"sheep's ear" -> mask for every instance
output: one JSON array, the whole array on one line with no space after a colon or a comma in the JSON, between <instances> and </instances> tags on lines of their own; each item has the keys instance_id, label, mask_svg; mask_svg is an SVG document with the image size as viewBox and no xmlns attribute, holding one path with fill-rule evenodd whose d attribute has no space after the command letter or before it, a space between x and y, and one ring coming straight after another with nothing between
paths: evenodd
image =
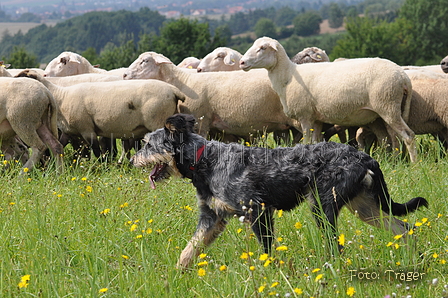
<instances>
[{"instance_id":1,"label":"sheep's ear","mask_svg":"<svg viewBox=\"0 0 448 298\"><path fill-rule=\"evenodd\" d=\"M168 58L161 54L155 54L154 56L153 54L154 61L158 64L164 64L162 63L172 64L172 63Z\"/></svg>"},{"instance_id":2,"label":"sheep's ear","mask_svg":"<svg viewBox=\"0 0 448 298\"><path fill-rule=\"evenodd\" d=\"M81 56L73 53L72 55L71 53L68 57L68 61L77 63L81 64L82 60L81 62Z\"/></svg>"},{"instance_id":3,"label":"sheep's ear","mask_svg":"<svg viewBox=\"0 0 448 298\"><path fill-rule=\"evenodd\" d=\"M274 40L270 41L266 46L268 46L272 48L273 50L277 51L278 49L278 42Z\"/></svg>"},{"instance_id":4,"label":"sheep's ear","mask_svg":"<svg viewBox=\"0 0 448 298\"><path fill-rule=\"evenodd\" d=\"M227 54L224 58L223 60L226 65L234 65L236 61L237 57L237 55L235 53L231 52L227 52Z\"/></svg>"}]
</instances>

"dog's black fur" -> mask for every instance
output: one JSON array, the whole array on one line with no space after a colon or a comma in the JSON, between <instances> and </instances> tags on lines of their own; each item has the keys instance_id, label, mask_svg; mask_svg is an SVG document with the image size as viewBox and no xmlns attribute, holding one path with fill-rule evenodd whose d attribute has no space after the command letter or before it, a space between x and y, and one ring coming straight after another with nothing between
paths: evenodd
<instances>
[{"instance_id":1,"label":"dog's black fur","mask_svg":"<svg viewBox=\"0 0 448 298\"><path fill-rule=\"evenodd\" d=\"M417 197L404 204L394 203L390 197L378 162L368 155L344 144L326 142L313 145L298 145L294 147L272 149L249 147L237 144L226 144L215 141L209 141L194 133L195 118L189 115L178 114L168 118L165 127L147 135L147 143L131 160L135 166L156 165L150 176L152 186L154 180L165 178L174 171L190 179L196 188L200 211L199 222L195 234L181 255L178 265L186 268L200 252L202 247L208 245L224 230L226 223L225 218L236 216L250 223L255 234L263 245L265 252L270 252L273 239L273 213L275 209L288 211L292 209L306 199L310 201L313 214L320 226L329 225L331 235L336 238L336 220L342 207L346 206L361 219L375 226L390 227L395 234L405 234L408 229L407 224L388 215L404 215L428 204L424 198Z\"/></svg>"}]
</instances>

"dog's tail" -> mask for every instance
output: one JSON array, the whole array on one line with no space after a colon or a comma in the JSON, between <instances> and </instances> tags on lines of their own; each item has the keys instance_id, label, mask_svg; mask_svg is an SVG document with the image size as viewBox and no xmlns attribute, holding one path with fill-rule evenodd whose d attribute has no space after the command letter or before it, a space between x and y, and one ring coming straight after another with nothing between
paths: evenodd
<instances>
[{"instance_id":1,"label":"dog's tail","mask_svg":"<svg viewBox=\"0 0 448 298\"><path fill-rule=\"evenodd\" d=\"M373 176L375 188L377 188L377 193L380 199L381 209L385 212L392 215L397 216L402 216L407 214L416 210L422 206L428 207L428 202L425 198L421 197L416 197L403 204L394 202L390 196L382 172L378 169L374 172Z\"/></svg>"}]
</instances>

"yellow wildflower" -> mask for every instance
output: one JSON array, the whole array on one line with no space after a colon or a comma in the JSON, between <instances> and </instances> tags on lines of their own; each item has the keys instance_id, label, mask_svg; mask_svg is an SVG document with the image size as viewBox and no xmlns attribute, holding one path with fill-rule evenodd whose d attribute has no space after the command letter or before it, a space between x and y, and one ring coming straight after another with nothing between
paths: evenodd
<instances>
[{"instance_id":1,"label":"yellow wildflower","mask_svg":"<svg viewBox=\"0 0 448 298\"><path fill-rule=\"evenodd\" d=\"M275 286L279 285L279 282L275 282L271 284L270 288L277 287Z\"/></svg>"},{"instance_id":2,"label":"yellow wildflower","mask_svg":"<svg viewBox=\"0 0 448 298\"><path fill-rule=\"evenodd\" d=\"M202 261L197 264L199 267L203 266L208 265L208 262L206 261Z\"/></svg>"},{"instance_id":3,"label":"yellow wildflower","mask_svg":"<svg viewBox=\"0 0 448 298\"><path fill-rule=\"evenodd\" d=\"M219 268L220 271L226 271L227 270L227 266L225 265L221 265Z\"/></svg>"},{"instance_id":4,"label":"yellow wildflower","mask_svg":"<svg viewBox=\"0 0 448 298\"><path fill-rule=\"evenodd\" d=\"M138 224L132 224L130 228L130 230L131 232L136 230L138 226L136 225Z\"/></svg>"},{"instance_id":5,"label":"yellow wildflower","mask_svg":"<svg viewBox=\"0 0 448 298\"><path fill-rule=\"evenodd\" d=\"M315 280L316 282L320 280L320 278L321 280L324 274L320 274L316 276Z\"/></svg>"},{"instance_id":6,"label":"yellow wildflower","mask_svg":"<svg viewBox=\"0 0 448 298\"><path fill-rule=\"evenodd\" d=\"M351 297L355 294L356 291L355 291L354 287L349 287L346 292L347 295Z\"/></svg>"},{"instance_id":7,"label":"yellow wildflower","mask_svg":"<svg viewBox=\"0 0 448 298\"><path fill-rule=\"evenodd\" d=\"M281 209L279 210L278 211L278 218L281 218L283 215L283 210Z\"/></svg>"},{"instance_id":8,"label":"yellow wildflower","mask_svg":"<svg viewBox=\"0 0 448 298\"><path fill-rule=\"evenodd\" d=\"M202 252L199 256L200 259L204 259L207 255L208 254L203 253Z\"/></svg>"},{"instance_id":9,"label":"yellow wildflower","mask_svg":"<svg viewBox=\"0 0 448 298\"><path fill-rule=\"evenodd\" d=\"M18 285L19 288L26 288L28 286L30 279L30 275L25 275L21 277L21 280Z\"/></svg>"},{"instance_id":10,"label":"yellow wildflower","mask_svg":"<svg viewBox=\"0 0 448 298\"><path fill-rule=\"evenodd\" d=\"M312 272L313 273L315 273L321 270L320 268L315 268L317 269L313 269Z\"/></svg>"},{"instance_id":11,"label":"yellow wildflower","mask_svg":"<svg viewBox=\"0 0 448 298\"><path fill-rule=\"evenodd\" d=\"M267 253L263 253L265 254L260 255L259 260L262 261L266 261L268 259L269 255Z\"/></svg>"},{"instance_id":12,"label":"yellow wildflower","mask_svg":"<svg viewBox=\"0 0 448 298\"><path fill-rule=\"evenodd\" d=\"M303 294L303 290L299 288L295 288L294 290L294 294L295 293L299 295Z\"/></svg>"},{"instance_id":13,"label":"yellow wildflower","mask_svg":"<svg viewBox=\"0 0 448 298\"><path fill-rule=\"evenodd\" d=\"M92 192L92 187L91 186L87 186L86 189L87 192Z\"/></svg>"},{"instance_id":14,"label":"yellow wildflower","mask_svg":"<svg viewBox=\"0 0 448 298\"><path fill-rule=\"evenodd\" d=\"M206 270L203 268L199 268L197 273L198 275L198 276L202 277L206 275Z\"/></svg>"},{"instance_id":15,"label":"yellow wildflower","mask_svg":"<svg viewBox=\"0 0 448 298\"><path fill-rule=\"evenodd\" d=\"M122 255L122 258L127 260L128 258L129 260L129 256L125 255Z\"/></svg>"},{"instance_id":16,"label":"yellow wildflower","mask_svg":"<svg viewBox=\"0 0 448 298\"><path fill-rule=\"evenodd\" d=\"M266 260L263 266L266 267L270 266L268 265L272 262L269 258L268 260Z\"/></svg>"},{"instance_id":17,"label":"yellow wildflower","mask_svg":"<svg viewBox=\"0 0 448 298\"><path fill-rule=\"evenodd\" d=\"M294 226L296 229L301 229L302 228L302 224L300 222L296 222Z\"/></svg>"},{"instance_id":18,"label":"yellow wildflower","mask_svg":"<svg viewBox=\"0 0 448 298\"><path fill-rule=\"evenodd\" d=\"M27 173L28 171L29 173L29 168L23 168L23 172Z\"/></svg>"},{"instance_id":19,"label":"yellow wildflower","mask_svg":"<svg viewBox=\"0 0 448 298\"><path fill-rule=\"evenodd\" d=\"M108 291L108 288L101 288L99 291L99 293L104 293Z\"/></svg>"},{"instance_id":20,"label":"yellow wildflower","mask_svg":"<svg viewBox=\"0 0 448 298\"><path fill-rule=\"evenodd\" d=\"M344 246L345 242L345 236L346 235L342 234L338 237L338 244L342 246Z\"/></svg>"},{"instance_id":21,"label":"yellow wildflower","mask_svg":"<svg viewBox=\"0 0 448 298\"><path fill-rule=\"evenodd\" d=\"M280 251L286 251L288 249L287 246L280 246L275 248L277 249L275 250Z\"/></svg>"},{"instance_id":22,"label":"yellow wildflower","mask_svg":"<svg viewBox=\"0 0 448 298\"><path fill-rule=\"evenodd\" d=\"M258 288L258 292L261 293L264 291L265 287L265 285L263 285Z\"/></svg>"},{"instance_id":23,"label":"yellow wildflower","mask_svg":"<svg viewBox=\"0 0 448 298\"><path fill-rule=\"evenodd\" d=\"M249 270L254 271L256 269L255 266L251 266L250 265Z\"/></svg>"},{"instance_id":24,"label":"yellow wildflower","mask_svg":"<svg viewBox=\"0 0 448 298\"><path fill-rule=\"evenodd\" d=\"M403 237L403 235L401 234L397 235L396 236L395 234L394 239L397 240Z\"/></svg>"},{"instance_id":25,"label":"yellow wildflower","mask_svg":"<svg viewBox=\"0 0 448 298\"><path fill-rule=\"evenodd\" d=\"M432 258L438 258L438 254L436 253L435 252L432 256L434 257Z\"/></svg>"},{"instance_id":26,"label":"yellow wildflower","mask_svg":"<svg viewBox=\"0 0 448 298\"><path fill-rule=\"evenodd\" d=\"M83 181L86 181L87 179L88 178L84 177L80 179Z\"/></svg>"},{"instance_id":27,"label":"yellow wildflower","mask_svg":"<svg viewBox=\"0 0 448 298\"><path fill-rule=\"evenodd\" d=\"M105 215L106 215L111 212L111 209L108 208L104 209L104 210L100 212L100 214Z\"/></svg>"}]
</instances>

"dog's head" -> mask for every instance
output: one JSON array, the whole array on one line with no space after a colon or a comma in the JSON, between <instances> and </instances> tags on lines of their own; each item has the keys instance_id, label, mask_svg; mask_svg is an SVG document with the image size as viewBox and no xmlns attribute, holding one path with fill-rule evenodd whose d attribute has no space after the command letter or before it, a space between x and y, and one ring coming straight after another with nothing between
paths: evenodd
<instances>
[{"instance_id":1,"label":"dog's head","mask_svg":"<svg viewBox=\"0 0 448 298\"><path fill-rule=\"evenodd\" d=\"M167 119L164 127L146 135L144 139L144 146L131 158L131 162L135 167L154 166L149 177L151 183L151 187L155 190L155 182L167 178L172 175L176 175L181 176L177 167L174 157L178 148L188 139L190 134L194 132L195 119L192 115L180 114L176 114Z\"/></svg>"}]
</instances>

